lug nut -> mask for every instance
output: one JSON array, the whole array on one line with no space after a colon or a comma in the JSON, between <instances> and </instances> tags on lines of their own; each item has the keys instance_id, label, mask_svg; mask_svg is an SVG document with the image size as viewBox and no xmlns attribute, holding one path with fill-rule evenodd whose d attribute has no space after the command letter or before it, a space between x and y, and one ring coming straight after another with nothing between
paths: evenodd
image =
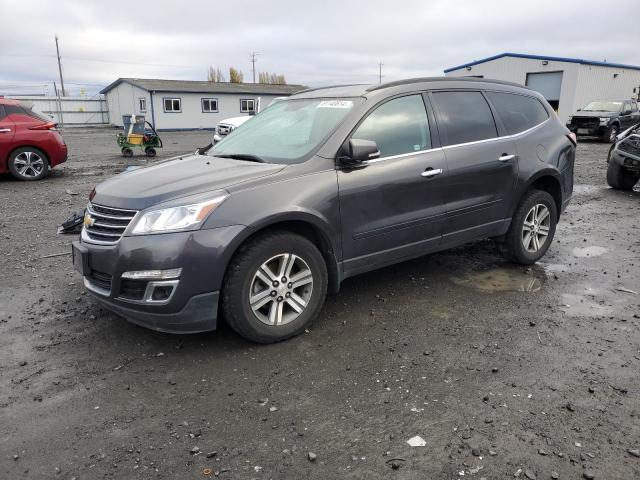
<instances>
[{"instance_id":1,"label":"lug nut","mask_svg":"<svg viewBox=\"0 0 640 480\"><path fill-rule=\"evenodd\" d=\"M279 286L279 282L276 280L274 281L273 281L272 285L273 287L277 287Z\"/></svg>"},{"instance_id":2,"label":"lug nut","mask_svg":"<svg viewBox=\"0 0 640 480\"><path fill-rule=\"evenodd\" d=\"M289 282L287 286L287 287L291 289L293 287L293 283Z\"/></svg>"},{"instance_id":3,"label":"lug nut","mask_svg":"<svg viewBox=\"0 0 640 480\"><path fill-rule=\"evenodd\" d=\"M282 295L281 297L280 295L277 299L278 302L281 302L283 299Z\"/></svg>"},{"instance_id":4,"label":"lug nut","mask_svg":"<svg viewBox=\"0 0 640 480\"><path fill-rule=\"evenodd\" d=\"M288 292L284 295L288 298L292 295L290 294L292 293Z\"/></svg>"},{"instance_id":5,"label":"lug nut","mask_svg":"<svg viewBox=\"0 0 640 480\"><path fill-rule=\"evenodd\" d=\"M281 280L284 284L287 280L287 279L284 275Z\"/></svg>"},{"instance_id":6,"label":"lug nut","mask_svg":"<svg viewBox=\"0 0 640 480\"><path fill-rule=\"evenodd\" d=\"M272 291L271 291L270 295L273 297L275 297L277 292L274 290Z\"/></svg>"}]
</instances>

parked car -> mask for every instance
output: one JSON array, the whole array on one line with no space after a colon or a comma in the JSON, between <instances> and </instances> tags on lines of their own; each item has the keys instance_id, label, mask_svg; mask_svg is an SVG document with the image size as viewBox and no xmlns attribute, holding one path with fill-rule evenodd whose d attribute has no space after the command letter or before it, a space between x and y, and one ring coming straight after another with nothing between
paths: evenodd
<instances>
[{"instance_id":1,"label":"parked car","mask_svg":"<svg viewBox=\"0 0 640 480\"><path fill-rule=\"evenodd\" d=\"M371 86L344 86L304 91L270 107L207 152L120 174L98 185L91 195L80 241L73 244L73 263L83 276L86 288L106 307L141 325L166 332L197 332L215 329L219 316L248 340L265 343L282 340L302 332L320 314L327 292L338 292L341 281L348 277L483 238L500 240L509 259L528 266L541 258L552 244L557 222L572 195L576 141L541 95L517 84L475 79L425 78Z\"/></svg>"},{"instance_id":2,"label":"parked car","mask_svg":"<svg viewBox=\"0 0 640 480\"><path fill-rule=\"evenodd\" d=\"M607 170L607 182L612 188L623 190L631 190L640 179L640 124L637 124L618 135L615 143L610 150L607 160L608 165Z\"/></svg>"},{"instance_id":3,"label":"parked car","mask_svg":"<svg viewBox=\"0 0 640 480\"><path fill-rule=\"evenodd\" d=\"M261 98L258 98L256 111L244 116L228 118L221 121L216 125L213 144L217 143L223 139L229 134L252 118L255 114L260 113ZM270 106L279 101L288 98L286 97L276 97L267 105Z\"/></svg>"},{"instance_id":4,"label":"parked car","mask_svg":"<svg viewBox=\"0 0 640 480\"><path fill-rule=\"evenodd\" d=\"M0 174L9 172L16 178L20 180L38 180L47 176L52 168L67 160L67 147L62 137L56 128L56 124L49 119L35 112L30 108L19 101L0 97Z\"/></svg>"},{"instance_id":5,"label":"parked car","mask_svg":"<svg viewBox=\"0 0 640 480\"><path fill-rule=\"evenodd\" d=\"M640 114L636 100L624 99L626 100L593 101L569 117L567 127L578 136L596 136L607 142L613 143L620 132L639 122L640 122Z\"/></svg>"}]
</instances>

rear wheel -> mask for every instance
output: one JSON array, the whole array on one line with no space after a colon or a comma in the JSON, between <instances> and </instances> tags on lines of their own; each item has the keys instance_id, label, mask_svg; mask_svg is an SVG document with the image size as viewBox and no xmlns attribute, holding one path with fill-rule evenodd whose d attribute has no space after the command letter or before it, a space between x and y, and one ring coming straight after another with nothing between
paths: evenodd
<instances>
[{"instance_id":1,"label":"rear wheel","mask_svg":"<svg viewBox=\"0 0 640 480\"><path fill-rule=\"evenodd\" d=\"M612 188L622 190L631 190L633 188L640 178L640 174L632 172L624 168L620 165L611 161L607 168L607 182Z\"/></svg>"},{"instance_id":2,"label":"rear wheel","mask_svg":"<svg viewBox=\"0 0 640 480\"><path fill-rule=\"evenodd\" d=\"M286 232L273 232L253 239L241 248L231 261L225 280L222 292L222 311L227 322L234 330L247 339L259 343L271 343L283 340L301 333L316 319L324 303L327 289L327 269L323 257L315 245L304 237Z\"/></svg>"},{"instance_id":3,"label":"rear wheel","mask_svg":"<svg viewBox=\"0 0 640 480\"><path fill-rule=\"evenodd\" d=\"M551 244L555 233L557 220L557 209L554 199L548 192L539 190L529 190L521 200L515 212L505 239L505 245L508 256L514 262L526 265L533 264L545 254Z\"/></svg>"},{"instance_id":4,"label":"rear wheel","mask_svg":"<svg viewBox=\"0 0 640 480\"><path fill-rule=\"evenodd\" d=\"M20 180L29 181L39 180L47 176L50 170L49 163L45 153L36 148L32 147L21 147L12 152L8 161L8 166L9 170L14 177Z\"/></svg>"},{"instance_id":5,"label":"rear wheel","mask_svg":"<svg viewBox=\"0 0 640 480\"><path fill-rule=\"evenodd\" d=\"M147 147L146 146L145 151L146 156L151 157L155 157L157 152L156 151L153 147Z\"/></svg>"}]
</instances>

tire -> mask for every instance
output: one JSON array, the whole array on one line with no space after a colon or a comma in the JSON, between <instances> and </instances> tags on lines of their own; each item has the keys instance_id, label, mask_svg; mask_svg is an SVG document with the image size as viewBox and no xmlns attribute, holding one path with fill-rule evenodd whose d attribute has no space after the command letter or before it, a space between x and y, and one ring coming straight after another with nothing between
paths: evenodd
<instances>
[{"instance_id":1,"label":"tire","mask_svg":"<svg viewBox=\"0 0 640 480\"><path fill-rule=\"evenodd\" d=\"M240 248L231 261L226 274L222 291L221 310L226 321L235 331L245 338L253 342L266 344L281 341L299 334L311 325L322 309L326 295L328 279L327 268L321 253L313 243L304 237L289 232L279 231L265 234L251 240ZM294 260L289 269L291 278L298 278L299 286L293 286L291 281L282 282L282 276L286 276L286 271L281 266L288 260ZM251 294L255 299L253 308L250 302ZM272 282L268 287L263 278ZM302 303L306 303L306 307L301 308Z\"/></svg>"},{"instance_id":2,"label":"tire","mask_svg":"<svg viewBox=\"0 0 640 480\"><path fill-rule=\"evenodd\" d=\"M617 125L613 125L609 127L605 133L602 138L603 141L609 143L615 143L616 139L616 137L619 133L619 128Z\"/></svg>"},{"instance_id":3,"label":"tire","mask_svg":"<svg viewBox=\"0 0 640 480\"><path fill-rule=\"evenodd\" d=\"M607 169L607 182L612 188L620 190L632 190L633 188L640 178L640 174L635 174L625 169L617 163L609 162Z\"/></svg>"},{"instance_id":4,"label":"tire","mask_svg":"<svg viewBox=\"0 0 640 480\"><path fill-rule=\"evenodd\" d=\"M39 149L32 147L22 147L13 151L10 155L8 161L8 167L10 172L16 179L24 181L33 181L45 178L50 173L50 167L48 159L45 153Z\"/></svg>"},{"instance_id":5,"label":"tire","mask_svg":"<svg viewBox=\"0 0 640 480\"><path fill-rule=\"evenodd\" d=\"M147 157L155 157L157 152L156 151L153 147L148 147L145 149L145 153Z\"/></svg>"},{"instance_id":6,"label":"tire","mask_svg":"<svg viewBox=\"0 0 640 480\"><path fill-rule=\"evenodd\" d=\"M532 189L527 192L520 201L512 218L511 224L505 238L505 245L507 256L513 262L525 265L530 265L542 258L553 241L558 217L557 206L552 196L546 191ZM535 222L532 221L532 215L537 217ZM548 216L543 216L546 210ZM546 236L544 236L545 230L546 226Z\"/></svg>"},{"instance_id":7,"label":"tire","mask_svg":"<svg viewBox=\"0 0 640 480\"><path fill-rule=\"evenodd\" d=\"M131 158L133 155L133 151L132 149L128 147L124 147L123 149L122 147L122 156L127 158Z\"/></svg>"}]
</instances>

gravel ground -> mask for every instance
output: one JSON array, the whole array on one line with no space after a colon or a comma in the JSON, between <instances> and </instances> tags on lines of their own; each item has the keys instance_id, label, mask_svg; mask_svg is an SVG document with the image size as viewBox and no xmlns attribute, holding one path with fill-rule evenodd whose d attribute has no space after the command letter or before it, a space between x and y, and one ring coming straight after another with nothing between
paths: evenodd
<instances>
[{"instance_id":1,"label":"gravel ground","mask_svg":"<svg viewBox=\"0 0 640 480\"><path fill-rule=\"evenodd\" d=\"M102 309L86 294L67 254L73 236L56 235L56 226L73 211L82 209L94 184L123 169L126 163L145 163L143 156L125 162L118 154L112 129L65 131L71 154L69 161L45 181L26 184L0 177L0 470L0 479L188 478L257 479L343 478L350 479L561 478L640 479L640 294L640 192L622 193L607 188L604 182L607 145L585 141L578 148L575 195L558 228L555 242L543 262L529 269L504 263L492 242L481 242L349 279L338 295L330 297L320 319L307 334L276 345L258 346L245 342L227 328L207 334L178 336L156 333L133 325ZM164 133L161 157L190 151L209 142L210 133ZM410 447L406 440L420 436L425 446Z\"/></svg>"}]
</instances>

